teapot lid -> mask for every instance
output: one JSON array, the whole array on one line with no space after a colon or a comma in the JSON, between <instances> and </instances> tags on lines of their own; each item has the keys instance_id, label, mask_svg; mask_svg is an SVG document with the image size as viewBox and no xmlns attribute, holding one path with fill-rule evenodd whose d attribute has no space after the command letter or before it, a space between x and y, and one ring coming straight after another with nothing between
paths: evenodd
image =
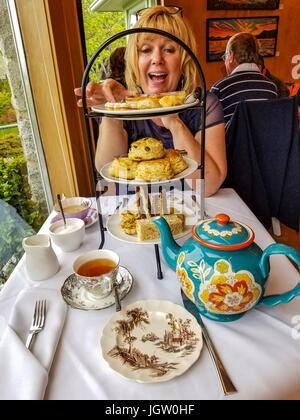
<instances>
[{"instance_id":1,"label":"teapot lid","mask_svg":"<svg viewBox=\"0 0 300 420\"><path fill-rule=\"evenodd\" d=\"M203 220L192 228L192 237L198 242L208 247L221 250L234 250L243 248L249 246L254 240L254 233L252 229L245 225L239 222L231 221L229 216L225 214L218 214L215 218Z\"/></svg>"}]
</instances>

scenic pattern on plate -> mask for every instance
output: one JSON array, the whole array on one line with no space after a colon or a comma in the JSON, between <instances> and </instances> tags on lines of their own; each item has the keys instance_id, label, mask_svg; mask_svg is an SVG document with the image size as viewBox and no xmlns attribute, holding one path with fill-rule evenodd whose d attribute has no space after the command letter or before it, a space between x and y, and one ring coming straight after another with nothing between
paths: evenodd
<instances>
[{"instance_id":1,"label":"scenic pattern on plate","mask_svg":"<svg viewBox=\"0 0 300 420\"><path fill-rule=\"evenodd\" d=\"M195 319L183 308L170 302L166 307L165 301L142 301L122 309L122 316L117 316L110 324L109 328L105 330L101 341L103 354L113 369L124 376L142 382L156 382L162 380L167 380L182 373L198 358L202 345L201 330ZM106 342L103 349L103 344L110 333L110 345ZM153 309L148 302L155 302ZM157 302L163 302L159 309Z\"/></svg>"}]
</instances>

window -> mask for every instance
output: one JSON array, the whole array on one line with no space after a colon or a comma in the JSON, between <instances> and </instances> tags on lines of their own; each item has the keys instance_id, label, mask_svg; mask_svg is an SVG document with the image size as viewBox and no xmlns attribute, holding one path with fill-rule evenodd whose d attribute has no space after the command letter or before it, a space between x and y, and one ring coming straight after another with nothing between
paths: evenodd
<instances>
[{"instance_id":1,"label":"window","mask_svg":"<svg viewBox=\"0 0 300 420\"><path fill-rule=\"evenodd\" d=\"M140 1L135 1L134 3L126 12L127 29L129 29L133 27L136 22L136 12L141 9L144 8L150 7L156 4L156 0L138 0Z\"/></svg>"},{"instance_id":2,"label":"window","mask_svg":"<svg viewBox=\"0 0 300 420\"><path fill-rule=\"evenodd\" d=\"M90 7L94 0L82 0L82 12L86 53L88 61L96 50L106 41L112 36L120 32L125 30L125 16L124 12L112 12L92 11ZM107 71L107 62L111 52L116 46L125 45L126 41L125 38L119 40L114 43L109 45L107 49L104 50L95 62L90 74L90 79L97 81L100 79L105 79Z\"/></svg>"},{"instance_id":3,"label":"window","mask_svg":"<svg viewBox=\"0 0 300 420\"><path fill-rule=\"evenodd\" d=\"M0 31L1 44L0 66L1 70L0 93L0 287L7 279L9 275L23 254L22 241L24 237L33 235L42 225L52 207L52 200L48 176L39 134L27 71L25 58L13 1L6 3L2 2L1 18Z\"/></svg>"}]
</instances>

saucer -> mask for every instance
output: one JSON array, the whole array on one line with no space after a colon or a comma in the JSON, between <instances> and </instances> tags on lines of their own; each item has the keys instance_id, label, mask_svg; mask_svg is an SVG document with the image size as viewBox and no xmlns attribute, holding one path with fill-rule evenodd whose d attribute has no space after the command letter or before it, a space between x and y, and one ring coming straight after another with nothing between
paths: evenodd
<instances>
[{"instance_id":1,"label":"saucer","mask_svg":"<svg viewBox=\"0 0 300 420\"><path fill-rule=\"evenodd\" d=\"M97 209L91 208L89 208L88 212L85 218L84 219L85 227L87 228L93 225L98 219L98 213ZM56 214L51 220L51 223L53 223L57 221L62 219L62 217L60 213Z\"/></svg>"},{"instance_id":2,"label":"saucer","mask_svg":"<svg viewBox=\"0 0 300 420\"><path fill-rule=\"evenodd\" d=\"M89 297L89 294L81 284L79 284L74 273L66 279L61 289L61 293L63 298L68 305L75 309L90 310L98 310L106 308L115 304L114 290L105 298L96 300ZM122 280L118 288L120 300L122 300L130 291L132 287L133 282L133 278L129 271L125 267L119 266L118 280L122 276Z\"/></svg>"}]
</instances>

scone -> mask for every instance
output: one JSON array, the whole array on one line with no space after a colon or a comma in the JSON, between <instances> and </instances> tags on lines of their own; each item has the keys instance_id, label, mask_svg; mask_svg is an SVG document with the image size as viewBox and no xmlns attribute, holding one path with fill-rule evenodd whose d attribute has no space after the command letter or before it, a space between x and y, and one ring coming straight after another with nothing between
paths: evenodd
<instances>
[{"instance_id":1,"label":"scone","mask_svg":"<svg viewBox=\"0 0 300 420\"><path fill-rule=\"evenodd\" d=\"M147 219L140 219L136 221L136 227L138 239L141 241L156 239L160 239L160 234L158 229L156 225L151 220ZM174 214L170 215L165 215L164 217L168 224L170 228L173 235L177 235L183 231L184 223L184 219Z\"/></svg>"},{"instance_id":2,"label":"scone","mask_svg":"<svg viewBox=\"0 0 300 420\"><path fill-rule=\"evenodd\" d=\"M165 153L163 142L154 138L147 137L136 141L131 144L128 154L128 158L129 158L135 161L142 161L146 160L159 159L164 157Z\"/></svg>"},{"instance_id":3,"label":"scone","mask_svg":"<svg viewBox=\"0 0 300 420\"><path fill-rule=\"evenodd\" d=\"M158 159L149 161L144 161L139 163L138 165L135 179L142 181L157 181L162 180L169 179L173 178L174 174L170 162L167 158L162 159Z\"/></svg>"},{"instance_id":4,"label":"scone","mask_svg":"<svg viewBox=\"0 0 300 420\"><path fill-rule=\"evenodd\" d=\"M177 92L172 92L164 94L164 95L160 100L159 98L159 103L161 107L168 107L175 106L183 104L184 100L186 96L186 92L184 91L179 91Z\"/></svg>"},{"instance_id":5,"label":"scone","mask_svg":"<svg viewBox=\"0 0 300 420\"><path fill-rule=\"evenodd\" d=\"M135 179L137 167L138 166L137 162L133 161L130 159L126 157L122 157L120 158L115 158L112 163L108 170L110 175L113 177L120 178L131 179Z\"/></svg>"},{"instance_id":6,"label":"scone","mask_svg":"<svg viewBox=\"0 0 300 420\"><path fill-rule=\"evenodd\" d=\"M173 149L167 149L165 150L166 154L166 157L170 162L173 171L175 175L181 172L186 169L188 165L182 156L179 150Z\"/></svg>"}]
</instances>

